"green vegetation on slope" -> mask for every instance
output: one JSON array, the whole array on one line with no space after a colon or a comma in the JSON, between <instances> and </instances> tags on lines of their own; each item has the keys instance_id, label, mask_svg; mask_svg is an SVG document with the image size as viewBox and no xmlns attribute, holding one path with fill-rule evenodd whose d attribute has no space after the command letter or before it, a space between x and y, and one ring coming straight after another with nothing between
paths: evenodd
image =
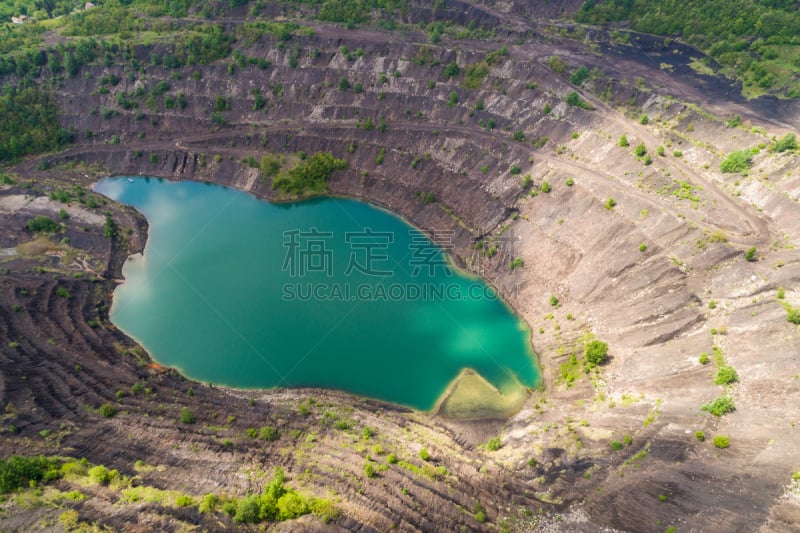
<instances>
[{"instance_id":1,"label":"green vegetation on slope","mask_svg":"<svg viewBox=\"0 0 800 533\"><path fill-rule=\"evenodd\" d=\"M636 31L659 35L680 36L689 43L702 49L722 65L727 71L743 80L746 94L755 95L770 89L793 98L800 98L800 13L794 0L709 0L701 2L686 0L587 0L575 15L577 21L595 24L626 21Z\"/></svg>"},{"instance_id":2,"label":"green vegetation on slope","mask_svg":"<svg viewBox=\"0 0 800 533\"><path fill-rule=\"evenodd\" d=\"M60 477L58 462L41 456L28 457L13 455L6 460L0 460L0 493L8 493L24 487L32 486L41 481L49 481Z\"/></svg>"},{"instance_id":3,"label":"green vegetation on slope","mask_svg":"<svg viewBox=\"0 0 800 533\"><path fill-rule=\"evenodd\" d=\"M272 182L273 189L289 195L299 195L319 193L327 192L327 182L334 171L346 169L348 165L346 161L336 158L328 152L319 152L310 156L287 172L278 175Z\"/></svg>"},{"instance_id":4,"label":"green vegetation on slope","mask_svg":"<svg viewBox=\"0 0 800 533\"><path fill-rule=\"evenodd\" d=\"M285 485L286 477L280 466L275 468L272 478L267 481L261 494L249 494L239 499L225 494L219 495L212 493L200 497L182 493L174 490L160 489L139 482L134 486L132 479L102 465L92 465L85 459L58 458L54 457L13 455L6 460L0 460L0 494L31 492L37 490L37 486L59 479L68 486L104 485L107 490L119 494L119 505L123 506L140 504L157 505L164 507L196 507L200 513L226 515L236 523L255 523L269 521L282 521L313 513L319 520L326 522L336 517L338 511L331 500L319 498L293 490ZM63 492L63 497L78 502L90 497L78 490ZM134 467L138 470L146 468L143 462L137 461ZM48 505L48 500L38 500L41 505ZM52 504L59 506L60 499L54 499Z\"/></svg>"},{"instance_id":5,"label":"green vegetation on slope","mask_svg":"<svg viewBox=\"0 0 800 533\"><path fill-rule=\"evenodd\" d=\"M0 129L0 162L18 158L30 153L52 150L68 142L71 136L69 132L59 126L57 106L49 94L30 87L18 89L8 86L0 97L0 115L2 122Z\"/></svg>"}]
</instances>

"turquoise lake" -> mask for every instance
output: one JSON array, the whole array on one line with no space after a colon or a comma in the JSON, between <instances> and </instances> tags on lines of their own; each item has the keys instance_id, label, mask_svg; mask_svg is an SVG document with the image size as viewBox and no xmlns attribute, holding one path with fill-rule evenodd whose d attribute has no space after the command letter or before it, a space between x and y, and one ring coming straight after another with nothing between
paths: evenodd
<instances>
[{"instance_id":1,"label":"turquoise lake","mask_svg":"<svg viewBox=\"0 0 800 533\"><path fill-rule=\"evenodd\" d=\"M338 389L423 410L430 409L464 368L472 369L502 392L538 385L539 375L526 327L484 282L453 269L445 259L448 234L437 236L435 246L427 236L388 212L359 201L327 197L289 204L272 204L237 190L202 183L119 177L101 180L94 190L141 211L151 224L144 255L130 258L122 271L126 281L115 290L111 321L144 346L158 363L177 368L191 379L239 388L314 387Z\"/></svg>"}]
</instances>

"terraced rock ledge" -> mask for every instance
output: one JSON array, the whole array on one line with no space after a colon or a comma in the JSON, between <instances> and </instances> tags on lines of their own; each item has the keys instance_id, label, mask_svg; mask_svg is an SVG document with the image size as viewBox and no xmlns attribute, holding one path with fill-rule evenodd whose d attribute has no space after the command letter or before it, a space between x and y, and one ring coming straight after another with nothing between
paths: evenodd
<instances>
[{"instance_id":1,"label":"terraced rock ledge","mask_svg":"<svg viewBox=\"0 0 800 533\"><path fill-rule=\"evenodd\" d=\"M699 51L645 35L647 50L631 51L598 31L579 41L525 15L521 6L448 1L434 14L417 5L408 17L497 29L490 39L431 38L411 25L401 32L306 21L286 42L268 32L251 41L240 37L232 48L247 57L269 59L267 68L226 56L200 66L165 67L150 58L176 52L167 42L129 47L139 70L118 58L83 65L54 92L64 126L78 133L66 150L30 157L6 169L9 183L0 186L0 392L4 409L0 453L71 457L119 471L119 478L103 484L77 472L5 502L0 524L3 531L62 526L72 518L99 527L133 531L250 528L222 512L199 512L204 494L235 497L262 492L276 465L285 470L287 486L331 504L322 512L274 525L282 530L521 531L792 531L800 522L796 480L800 336L790 313L800 302L798 150L773 151L776 141L800 126L794 102L733 97L730 82L681 69ZM126 257L144 250L147 222L138 212L89 192L94 181L106 175L139 175L220 183L272 201L286 199L275 192L266 158L291 158L300 153L327 151L349 163L327 183L329 194L361 198L391 210L426 231L455 230L454 261L493 284L530 327L545 382L513 413L468 420L419 412L347 394L315 389L239 391L193 382L159 365L109 321L107 312ZM720 163L731 151L751 149L752 164L746 172L722 173ZM216 21L233 35L252 19L246 8L231 8ZM600 366L586 365L583 349L592 338L608 342L609 358ZM41 236L25 225L40 214L62 224L53 236ZM718 417L700 408L718 397L731 397L736 410ZM734 367L737 380L715 384L720 367ZM293 16L269 2L260 17ZM125 492L143 486L159 497L135 499ZM577 85L569 78L584 65L591 74ZM714 447L714 436L728 436L730 447ZM169 87L148 103L160 81ZM83 500L58 496L79 489Z\"/></svg>"}]
</instances>

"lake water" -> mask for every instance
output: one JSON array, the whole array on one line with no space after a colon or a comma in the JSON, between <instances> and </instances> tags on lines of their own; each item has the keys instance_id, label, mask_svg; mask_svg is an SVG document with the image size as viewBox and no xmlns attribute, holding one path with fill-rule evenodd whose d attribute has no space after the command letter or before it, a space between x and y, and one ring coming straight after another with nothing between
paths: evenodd
<instances>
[{"instance_id":1,"label":"lake water","mask_svg":"<svg viewBox=\"0 0 800 533\"><path fill-rule=\"evenodd\" d=\"M140 342L160 364L178 368L191 379L239 388L258 388L310 386L343 390L424 410L430 409L464 368L472 369L502 392L538 385L539 376L527 329L485 283L452 269L441 250L451 241L445 232L434 237L438 246L398 217L363 202L332 197L287 204L271 204L234 189L194 182L172 182L158 179L117 177L102 180L94 190L142 211L151 225L144 255L130 258L122 271L126 281L115 290L111 321Z\"/></svg>"}]
</instances>

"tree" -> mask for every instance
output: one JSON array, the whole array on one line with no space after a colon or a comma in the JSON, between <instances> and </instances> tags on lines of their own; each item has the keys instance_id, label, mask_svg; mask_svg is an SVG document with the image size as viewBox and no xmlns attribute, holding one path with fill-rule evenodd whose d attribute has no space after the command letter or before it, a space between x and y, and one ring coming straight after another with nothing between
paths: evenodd
<instances>
[{"instance_id":1,"label":"tree","mask_svg":"<svg viewBox=\"0 0 800 533\"><path fill-rule=\"evenodd\" d=\"M595 340L588 343L585 348L585 357L588 362L594 365L600 365L605 361L608 351L608 344L599 340Z\"/></svg>"},{"instance_id":2,"label":"tree","mask_svg":"<svg viewBox=\"0 0 800 533\"><path fill-rule=\"evenodd\" d=\"M57 0L36 0L35 5L37 9L46 11L49 18L53 17L53 12L57 6Z\"/></svg>"},{"instance_id":3,"label":"tree","mask_svg":"<svg viewBox=\"0 0 800 533\"><path fill-rule=\"evenodd\" d=\"M451 91L450 95L449 96L447 104L449 107L453 107L457 104L459 100L458 95L455 91Z\"/></svg>"},{"instance_id":4,"label":"tree","mask_svg":"<svg viewBox=\"0 0 800 533\"><path fill-rule=\"evenodd\" d=\"M582 66L578 69L571 75L570 80L573 84L580 86L590 75L589 70L584 66Z\"/></svg>"},{"instance_id":5,"label":"tree","mask_svg":"<svg viewBox=\"0 0 800 533\"><path fill-rule=\"evenodd\" d=\"M458 65L455 61L451 61L444 69L444 74L451 78L459 75L460 71L460 67Z\"/></svg>"}]
</instances>

